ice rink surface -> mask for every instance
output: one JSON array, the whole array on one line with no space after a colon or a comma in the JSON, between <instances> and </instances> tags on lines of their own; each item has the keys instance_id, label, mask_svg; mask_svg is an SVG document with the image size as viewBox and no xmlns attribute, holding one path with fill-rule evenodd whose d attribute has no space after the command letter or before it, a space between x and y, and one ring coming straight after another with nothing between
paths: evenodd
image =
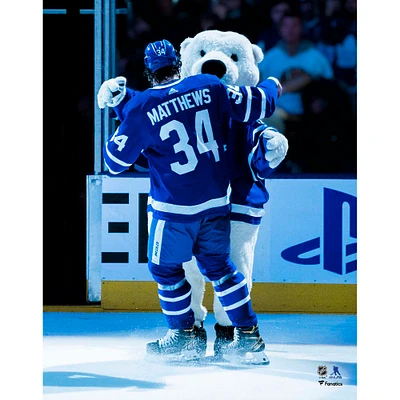
<instances>
[{"instance_id":1,"label":"ice rink surface","mask_svg":"<svg viewBox=\"0 0 400 400\"><path fill-rule=\"evenodd\" d=\"M212 362L215 318L210 312L205 323L208 336L208 346L205 361L198 363L171 365L161 362L151 362L145 359L145 344L164 336L167 330L164 316L160 313L106 312L81 313L75 312L44 312L43 317L43 391L45 400L123 400L127 399L144 400L215 400L317 400L330 399L355 400L357 387L357 319L356 315L258 314L260 331L267 346L267 353L271 363L267 366L236 366L225 363ZM323 380L319 375L318 369L326 366L327 374Z\"/></svg>"}]
</instances>

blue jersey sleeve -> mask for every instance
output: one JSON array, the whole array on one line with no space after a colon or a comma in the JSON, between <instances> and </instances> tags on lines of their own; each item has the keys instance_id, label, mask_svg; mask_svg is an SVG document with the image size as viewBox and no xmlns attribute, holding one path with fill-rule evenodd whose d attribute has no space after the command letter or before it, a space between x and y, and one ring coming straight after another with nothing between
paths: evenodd
<instances>
[{"instance_id":1,"label":"blue jersey sleeve","mask_svg":"<svg viewBox=\"0 0 400 400\"><path fill-rule=\"evenodd\" d=\"M116 153L115 147L111 143L111 139L113 136L113 140L115 144L115 140L120 143L117 149L121 147L121 142L126 139L121 137L121 132L116 135L115 133L107 142L107 147L104 147L104 155L106 164L111 173L115 174L123 171L119 171L120 167L114 164L113 157L121 161L118 157L119 156L125 157L125 155L121 154L111 157L114 150ZM124 121L127 115L129 107L128 106L129 101L140 92L139 92L127 87L126 90L126 94L123 100L116 106L110 111L112 112L111 116L122 122ZM134 162L135 163L125 168L128 169L132 167L131 169L140 172L148 172L148 162L147 158L141 153ZM113 169L109 167L113 165ZM106 153L108 149L109 154Z\"/></svg>"},{"instance_id":2,"label":"blue jersey sleeve","mask_svg":"<svg viewBox=\"0 0 400 400\"><path fill-rule=\"evenodd\" d=\"M128 102L135 96L137 92L127 87L126 90L126 94L123 100L116 106L113 109L115 113L118 120L122 122L125 118L126 117L126 113L124 113L124 109L125 109Z\"/></svg>"},{"instance_id":3,"label":"blue jersey sleeve","mask_svg":"<svg viewBox=\"0 0 400 400\"><path fill-rule=\"evenodd\" d=\"M103 148L103 154L105 163L111 174L117 174L126 170L131 167L134 162L139 158L143 149L148 145L142 141L146 138L142 133L142 130L135 129L136 124L132 116L128 115L114 133L106 142Z\"/></svg>"},{"instance_id":4,"label":"blue jersey sleeve","mask_svg":"<svg viewBox=\"0 0 400 400\"><path fill-rule=\"evenodd\" d=\"M271 116L275 110L278 96L278 90L276 82L271 79L267 79L259 84L257 87L224 85L227 91L229 103L228 108L230 116L238 122L252 123L259 119L262 119Z\"/></svg>"}]
</instances>

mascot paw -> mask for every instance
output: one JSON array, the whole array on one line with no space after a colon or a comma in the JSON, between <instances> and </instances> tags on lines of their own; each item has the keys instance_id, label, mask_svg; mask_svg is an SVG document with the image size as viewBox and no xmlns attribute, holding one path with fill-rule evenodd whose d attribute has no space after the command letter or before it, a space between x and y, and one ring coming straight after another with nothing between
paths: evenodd
<instances>
[{"instance_id":1,"label":"mascot paw","mask_svg":"<svg viewBox=\"0 0 400 400\"><path fill-rule=\"evenodd\" d=\"M110 107L114 107L118 105L122 101L126 94L126 77L118 77L116 78L110 79L104 82L103 83L100 88L97 95L97 100L99 108L103 109L106 105Z\"/></svg>"},{"instance_id":2,"label":"mascot paw","mask_svg":"<svg viewBox=\"0 0 400 400\"><path fill-rule=\"evenodd\" d=\"M284 135L271 128L268 128L263 131L263 139L266 141L265 146L267 150L265 154L265 158L269 163L271 168L276 168L284 159L287 153L288 149L288 141Z\"/></svg>"}]
</instances>

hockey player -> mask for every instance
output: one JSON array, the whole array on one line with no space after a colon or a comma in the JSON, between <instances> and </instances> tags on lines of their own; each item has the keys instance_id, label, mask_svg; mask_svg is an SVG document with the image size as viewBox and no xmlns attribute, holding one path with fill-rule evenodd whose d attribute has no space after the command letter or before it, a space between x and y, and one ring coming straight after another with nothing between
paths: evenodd
<instances>
[{"instance_id":1,"label":"hockey player","mask_svg":"<svg viewBox=\"0 0 400 400\"><path fill-rule=\"evenodd\" d=\"M235 328L235 339L225 350L227 356L238 356L249 353L254 363L266 363L265 346L257 328L257 318L252 309L246 281L243 275L237 271L229 256L229 200L230 190L222 127L230 117L243 122L251 122L273 113L280 86L273 78L263 82L257 87L231 87L223 85L218 78L208 75L200 75L179 79L179 56L171 44L164 40L149 44L145 51L146 70L153 87L142 93L136 92L123 109L123 120L116 132L108 139L104 147L104 158L111 174L116 174L130 167L142 152L148 159L150 171L150 186L149 203L153 210L148 246L149 269L158 286L158 291L162 310L166 317L169 329L165 337L147 345L147 353L172 356L176 359L190 359L199 357L204 354L200 331L194 325L194 317L190 305L191 291L181 264L195 255L201 272L210 280Z\"/></svg>"}]
</instances>

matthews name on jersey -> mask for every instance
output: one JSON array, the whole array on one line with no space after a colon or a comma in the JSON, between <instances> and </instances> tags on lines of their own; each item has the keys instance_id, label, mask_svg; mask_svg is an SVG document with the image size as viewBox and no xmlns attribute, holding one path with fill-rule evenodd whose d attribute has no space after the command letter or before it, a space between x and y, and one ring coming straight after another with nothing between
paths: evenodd
<instances>
[{"instance_id":1,"label":"matthews name on jersey","mask_svg":"<svg viewBox=\"0 0 400 400\"><path fill-rule=\"evenodd\" d=\"M135 92L133 97L124 105L121 124L113 135L106 141L104 148L105 162L111 174L117 174L129 168L136 160L142 152L148 159L151 185L149 197L149 202L156 218L187 222L198 220L205 216L226 214L230 209L230 195L229 174L224 148L223 127L231 117L240 122L252 122L271 115L274 111L278 93L276 82L270 79L260 83L258 87L241 87L224 85L214 75L198 75L156 86L143 92Z\"/></svg>"}]
</instances>

